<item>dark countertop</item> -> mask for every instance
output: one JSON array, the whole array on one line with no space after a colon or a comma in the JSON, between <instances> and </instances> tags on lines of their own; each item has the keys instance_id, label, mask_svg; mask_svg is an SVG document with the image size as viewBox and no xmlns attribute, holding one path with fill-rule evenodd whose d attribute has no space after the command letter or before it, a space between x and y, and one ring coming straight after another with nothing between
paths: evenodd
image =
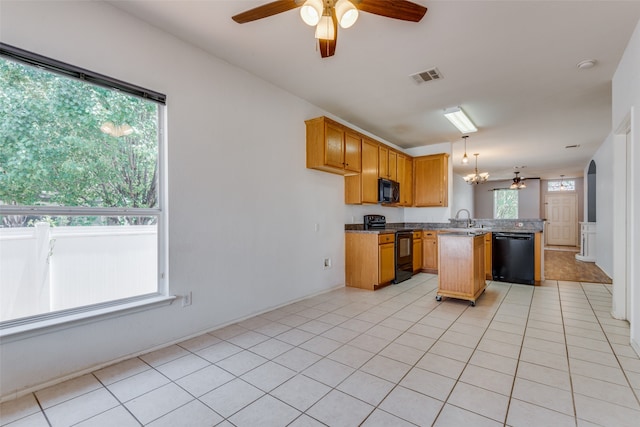
<instances>
[{"instance_id":1,"label":"dark countertop","mask_svg":"<svg viewBox=\"0 0 640 427\"><path fill-rule=\"evenodd\" d=\"M489 232L536 233L544 231L544 219L527 219L505 220L481 219L471 219L472 227L467 228L467 220L458 220L452 219L447 223L387 223L387 228L383 230L363 230L363 224L345 224L345 232L373 233L378 234L393 233L399 229L406 230L414 230L418 231L422 230L445 231L480 231L484 233Z\"/></svg>"}]
</instances>

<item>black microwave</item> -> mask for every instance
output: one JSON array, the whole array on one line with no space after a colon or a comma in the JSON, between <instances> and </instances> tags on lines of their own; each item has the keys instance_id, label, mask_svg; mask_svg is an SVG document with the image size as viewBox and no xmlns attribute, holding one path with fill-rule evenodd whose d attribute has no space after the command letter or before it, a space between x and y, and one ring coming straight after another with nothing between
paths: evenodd
<instances>
[{"instance_id":1,"label":"black microwave","mask_svg":"<svg viewBox=\"0 0 640 427\"><path fill-rule=\"evenodd\" d=\"M378 181L378 195L379 193L378 202L381 203L399 203L399 183L391 180L380 178Z\"/></svg>"}]
</instances>

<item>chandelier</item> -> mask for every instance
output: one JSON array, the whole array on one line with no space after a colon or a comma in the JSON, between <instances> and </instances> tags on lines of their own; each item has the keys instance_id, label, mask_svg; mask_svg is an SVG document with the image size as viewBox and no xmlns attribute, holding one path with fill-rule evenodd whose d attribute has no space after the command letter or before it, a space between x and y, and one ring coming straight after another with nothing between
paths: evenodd
<instances>
[{"instance_id":1,"label":"chandelier","mask_svg":"<svg viewBox=\"0 0 640 427\"><path fill-rule=\"evenodd\" d=\"M478 169L477 164L479 153L475 153L475 173L466 175L463 180L469 184L481 184L487 182L489 176L489 172L478 173Z\"/></svg>"}]
</instances>

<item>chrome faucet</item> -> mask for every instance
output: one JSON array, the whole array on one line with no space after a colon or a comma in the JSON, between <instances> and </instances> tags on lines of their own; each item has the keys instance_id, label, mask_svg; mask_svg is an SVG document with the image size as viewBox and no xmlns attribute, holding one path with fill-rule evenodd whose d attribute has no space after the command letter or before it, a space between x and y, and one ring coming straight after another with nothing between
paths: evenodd
<instances>
[{"instance_id":1,"label":"chrome faucet","mask_svg":"<svg viewBox=\"0 0 640 427\"><path fill-rule=\"evenodd\" d=\"M456 214L455 219L458 220L461 212L466 212L467 214L467 219L466 217L467 223L467 228L470 228L472 225L470 214L469 210L465 209L459 209Z\"/></svg>"}]
</instances>

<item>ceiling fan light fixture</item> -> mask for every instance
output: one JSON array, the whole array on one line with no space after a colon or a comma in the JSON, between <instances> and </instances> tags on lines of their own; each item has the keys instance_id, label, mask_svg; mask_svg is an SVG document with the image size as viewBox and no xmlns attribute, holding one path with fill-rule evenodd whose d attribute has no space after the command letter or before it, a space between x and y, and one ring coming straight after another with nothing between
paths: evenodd
<instances>
[{"instance_id":1,"label":"ceiling fan light fixture","mask_svg":"<svg viewBox=\"0 0 640 427\"><path fill-rule=\"evenodd\" d=\"M330 15L323 15L320 19L319 23L316 27L315 38L325 40L335 40L335 30L333 20Z\"/></svg>"},{"instance_id":2,"label":"ceiling fan light fixture","mask_svg":"<svg viewBox=\"0 0 640 427\"><path fill-rule=\"evenodd\" d=\"M306 0L300 10L300 14L302 19L307 25L312 26L316 26L319 22L323 14L324 9L324 5L322 0Z\"/></svg>"},{"instance_id":3,"label":"ceiling fan light fixture","mask_svg":"<svg viewBox=\"0 0 640 427\"><path fill-rule=\"evenodd\" d=\"M462 133L469 133L476 132L478 129L460 107L452 107L444 110L444 114L447 119Z\"/></svg>"},{"instance_id":4,"label":"ceiling fan light fixture","mask_svg":"<svg viewBox=\"0 0 640 427\"><path fill-rule=\"evenodd\" d=\"M357 20L359 15L356 7L348 0L338 0L335 6L335 10L337 19L341 27L346 29L352 26Z\"/></svg>"}]
</instances>

